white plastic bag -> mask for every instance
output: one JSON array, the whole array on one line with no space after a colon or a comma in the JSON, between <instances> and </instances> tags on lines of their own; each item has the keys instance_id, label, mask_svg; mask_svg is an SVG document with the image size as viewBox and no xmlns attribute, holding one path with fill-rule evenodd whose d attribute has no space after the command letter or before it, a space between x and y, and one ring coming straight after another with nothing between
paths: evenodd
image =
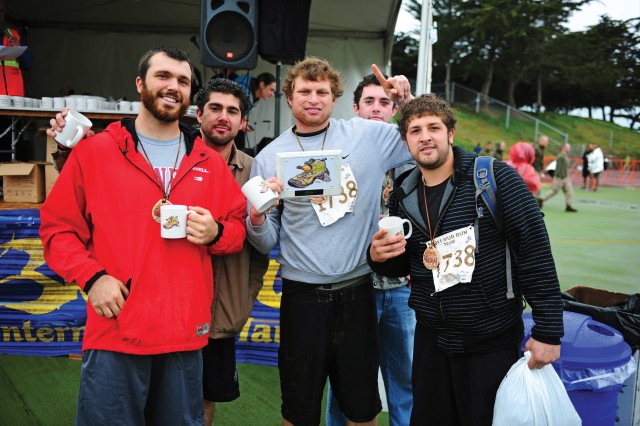
<instances>
[{"instance_id":1,"label":"white plastic bag","mask_svg":"<svg viewBox=\"0 0 640 426\"><path fill-rule=\"evenodd\" d=\"M562 383L552 365L547 365L540 369L531 369L526 365L532 354L528 351L510 369L501 383L496 396L493 419L493 426L514 426L518 425L543 426L566 426L581 425L582 421L572 404Z\"/></svg>"}]
</instances>

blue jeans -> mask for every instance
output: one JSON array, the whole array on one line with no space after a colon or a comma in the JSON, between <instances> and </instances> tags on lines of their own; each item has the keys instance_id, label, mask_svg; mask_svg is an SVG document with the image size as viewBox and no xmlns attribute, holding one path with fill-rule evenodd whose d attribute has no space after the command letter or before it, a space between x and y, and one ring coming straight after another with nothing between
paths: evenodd
<instances>
[{"instance_id":1,"label":"blue jeans","mask_svg":"<svg viewBox=\"0 0 640 426\"><path fill-rule=\"evenodd\" d=\"M386 391L390 422L390 426L405 426L409 424L413 402L411 383L411 375L413 352L413 342L416 322L415 313L408 305L410 290L406 285L390 290L374 290L376 300L379 334L380 366ZM340 426L346 424L346 419L339 406L329 385L327 400L326 421L327 426Z\"/></svg>"}]
</instances>

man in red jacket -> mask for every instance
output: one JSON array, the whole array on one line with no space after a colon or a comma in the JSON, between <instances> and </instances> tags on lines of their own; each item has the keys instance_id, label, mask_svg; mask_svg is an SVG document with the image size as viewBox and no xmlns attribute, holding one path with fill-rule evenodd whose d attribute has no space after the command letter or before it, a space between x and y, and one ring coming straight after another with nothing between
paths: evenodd
<instances>
[{"instance_id":1,"label":"man in red jacket","mask_svg":"<svg viewBox=\"0 0 640 426\"><path fill-rule=\"evenodd\" d=\"M72 151L54 187L41 210L41 229L45 258L50 267L69 282L76 282L88 296L86 329L83 340L83 360L76 424L112 425L114 413L122 424L203 424L201 348L206 345L210 328L210 310L213 294L213 276L210 254L224 255L241 252L245 235L246 201L222 157L206 147L197 131L180 125L178 120L188 109L193 69L186 53L174 48L151 49L141 59L136 84L142 103L138 118L113 123L103 132L80 142ZM187 218L186 239L162 239L156 217L157 206L164 204L184 204L193 212Z\"/></svg>"}]
</instances>

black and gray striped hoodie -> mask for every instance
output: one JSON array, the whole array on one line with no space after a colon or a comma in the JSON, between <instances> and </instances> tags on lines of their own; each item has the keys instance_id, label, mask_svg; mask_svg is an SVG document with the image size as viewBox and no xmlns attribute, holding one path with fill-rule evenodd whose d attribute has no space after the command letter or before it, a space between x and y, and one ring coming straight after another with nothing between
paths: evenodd
<instances>
[{"instance_id":1,"label":"black and gray striped hoodie","mask_svg":"<svg viewBox=\"0 0 640 426\"><path fill-rule=\"evenodd\" d=\"M503 230L499 231L491 215L487 213L479 220L478 229L479 235L478 250L475 256L476 265L471 283L459 284L436 294L431 271L423 266L422 255L429 237L425 218L419 211L419 204L418 191L422 191L421 174L418 168L405 173L396 180L390 200L390 214L408 218L413 223L413 233L407 242L407 250L403 255L382 263L368 262L375 272L388 276L400 276L411 275L412 290L409 304L416 312L417 321L436 339L439 348L452 355L482 351L501 346L505 343L523 335L522 314L524 307L523 298L531 307L535 325L532 330L532 337L539 341L550 344L559 344L563 335L562 306L559 283L543 216L532 194L516 171L505 163L496 161L494 167L500 220ZM473 177L475 155L454 146L454 172L449 181L442 198L435 237L473 224L477 217L476 202L482 203L480 198L476 199ZM505 249L505 238L509 241L515 298L507 299Z\"/></svg>"}]
</instances>

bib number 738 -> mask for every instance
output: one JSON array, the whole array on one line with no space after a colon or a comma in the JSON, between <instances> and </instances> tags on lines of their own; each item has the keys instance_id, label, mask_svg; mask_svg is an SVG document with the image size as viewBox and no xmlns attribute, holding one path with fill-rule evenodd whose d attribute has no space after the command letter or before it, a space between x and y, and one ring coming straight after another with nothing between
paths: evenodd
<instances>
[{"instance_id":1,"label":"bib number 738","mask_svg":"<svg viewBox=\"0 0 640 426\"><path fill-rule=\"evenodd\" d=\"M473 273L475 268L475 251L476 243L473 225L455 230L435 238L435 243L439 258L439 264L437 270L432 271L436 291L441 291L454 286L459 283L467 283L471 282Z\"/></svg>"},{"instance_id":2,"label":"bib number 738","mask_svg":"<svg viewBox=\"0 0 640 426\"><path fill-rule=\"evenodd\" d=\"M356 197L358 189L355 180L348 180L347 182L342 184L341 189L340 195L328 197L327 201L319 205L320 212L330 209L334 208L334 200L335 198L339 204L345 204Z\"/></svg>"},{"instance_id":3,"label":"bib number 738","mask_svg":"<svg viewBox=\"0 0 640 426\"><path fill-rule=\"evenodd\" d=\"M442 272L446 273L451 263L453 268L460 268L464 262L465 266L473 267L475 264L475 255L474 257L475 247L469 244L464 249L464 251L459 249L452 253L448 253L442 256L442 260L445 262L444 268Z\"/></svg>"}]
</instances>

